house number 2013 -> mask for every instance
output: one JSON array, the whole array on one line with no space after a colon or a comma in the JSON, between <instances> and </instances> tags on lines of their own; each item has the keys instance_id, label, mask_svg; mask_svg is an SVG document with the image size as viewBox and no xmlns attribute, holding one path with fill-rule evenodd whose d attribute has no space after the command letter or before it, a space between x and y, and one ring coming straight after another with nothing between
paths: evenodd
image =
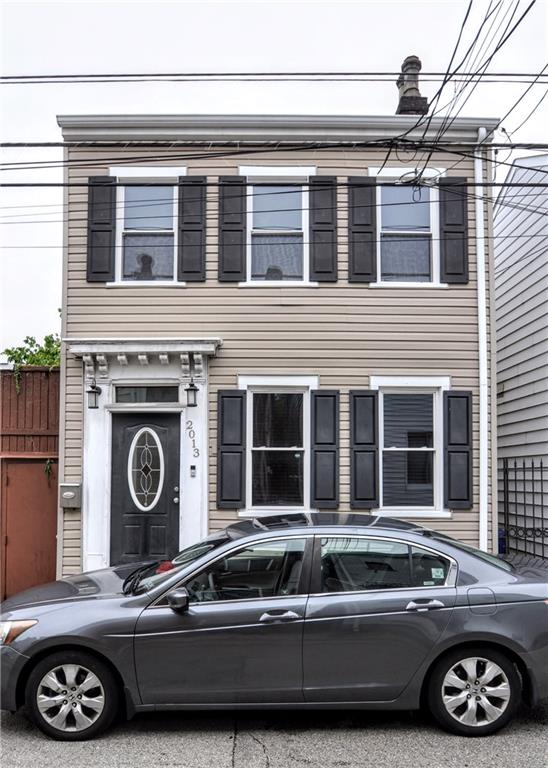
<instances>
[{"instance_id":1,"label":"house number 2013","mask_svg":"<svg viewBox=\"0 0 548 768\"><path fill-rule=\"evenodd\" d=\"M200 451L196 444L196 433L194 428L193 421L187 419L186 424L186 429L187 435L192 445L192 454L194 458L200 457Z\"/></svg>"}]
</instances>

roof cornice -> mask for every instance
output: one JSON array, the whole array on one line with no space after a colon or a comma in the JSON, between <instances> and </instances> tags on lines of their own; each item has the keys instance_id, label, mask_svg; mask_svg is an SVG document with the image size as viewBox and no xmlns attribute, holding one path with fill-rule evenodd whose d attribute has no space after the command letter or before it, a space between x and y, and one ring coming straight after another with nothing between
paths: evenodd
<instances>
[{"instance_id":1,"label":"roof cornice","mask_svg":"<svg viewBox=\"0 0 548 768\"><path fill-rule=\"evenodd\" d=\"M425 138L423 121L420 128L413 130L420 116L414 115L363 116L291 115L62 115L56 118L66 141L146 141L233 142L238 141L251 142L330 142L392 139L408 131L406 139L434 139L443 122L443 117L432 117ZM494 130L500 120L493 118L460 117L453 120L444 133L444 141L476 143L479 128L484 127L489 131Z\"/></svg>"}]
</instances>

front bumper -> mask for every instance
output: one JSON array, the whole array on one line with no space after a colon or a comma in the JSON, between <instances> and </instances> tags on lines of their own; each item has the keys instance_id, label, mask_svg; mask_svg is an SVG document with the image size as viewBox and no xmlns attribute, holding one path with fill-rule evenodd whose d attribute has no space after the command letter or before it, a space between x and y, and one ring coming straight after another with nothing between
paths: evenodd
<instances>
[{"instance_id":1,"label":"front bumper","mask_svg":"<svg viewBox=\"0 0 548 768\"><path fill-rule=\"evenodd\" d=\"M10 646L2 646L0 649L0 709L14 712L17 710L16 692L17 683L20 674L28 658L14 649Z\"/></svg>"}]
</instances>

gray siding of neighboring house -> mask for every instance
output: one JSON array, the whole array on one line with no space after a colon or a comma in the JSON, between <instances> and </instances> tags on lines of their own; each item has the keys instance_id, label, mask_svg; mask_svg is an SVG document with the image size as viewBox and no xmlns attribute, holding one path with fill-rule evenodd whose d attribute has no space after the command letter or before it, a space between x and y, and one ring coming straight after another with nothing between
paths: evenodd
<instances>
[{"instance_id":1,"label":"gray siding of neighboring house","mask_svg":"<svg viewBox=\"0 0 548 768\"><path fill-rule=\"evenodd\" d=\"M470 197L468 210L470 278L467 284L442 288L377 289L348 282L347 191L343 185L338 190L339 209L338 234L339 282L312 288L243 288L217 281L217 190L213 188L208 192L207 282L178 287L107 287L86 282L86 231L87 189L78 186L69 190L68 259L64 300L66 336L72 337L215 336L223 338L223 347L209 365L209 415L210 527L214 530L236 519L238 512L216 508L217 390L236 387L238 374L319 374L321 387L341 390L340 512L349 509L349 415L347 391L354 388L368 388L370 375L451 375L453 387L473 391L473 422L474 500L473 509L454 511L452 519L429 520L425 523L478 545L479 441L479 389L478 324L474 197ZM205 175L214 183L220 175L236 174L239 164L316 165L318 175L336 175L343 183L350 175L367 174L367 167L381 165L386 151L332 150L266 154L239 156L237 160L208 158L187 161L188 175ZM82 438L83 380L81 361L68 354L64 361L64 410L63 463L65 481L79 481L82 470ZM80 512L65 513L62 524L62 572L76 572L81 565ZM70 150L71 160L94 157L97 162L92 174L105 175L109 165L116 165L116 151L126 164L134 151L146 165L146 151L85 149ZM437 152L432 158L432 165L450 168L450 175L473 177L472 160L455 161L455 156ZM70 181L86 182L90 171L75 166L70 172ZM174 152L166 152L166 164L172 165ZM485 227L491 226L486 205Z\"/></svg>"},{"instance_id":2,"label":"gray siding of neighboring house","mask_svg":"<svg viewBox=\"0 0 548 768\"><path fill-rule=\"evenodd\" d=\"M544 187L507 187L500 198L504 205L496 205L494 215L495 253L495 291L497 364L498 458L517 458L520 465L523 459L548 459L548 241L548 189ZM529 169L513 168L507 179L511 183L547 183L548 155L537 158L526 158L515 161L519 165L532 165Z\"/></svg>"}]
</instances>

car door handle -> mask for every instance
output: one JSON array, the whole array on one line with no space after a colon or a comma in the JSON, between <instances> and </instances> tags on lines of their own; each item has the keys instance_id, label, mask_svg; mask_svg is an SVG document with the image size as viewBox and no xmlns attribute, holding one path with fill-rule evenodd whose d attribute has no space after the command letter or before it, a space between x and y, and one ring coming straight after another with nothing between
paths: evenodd
<instances>
[{"instance_id":1,"label":"car door handle","mask_svg":"<svg viewBox=\"0 0 548 768\"><path fill-rule=\"evenodd\" d=\"M410 601L406 607L406 611L414 611L421 612L430 610L435 609L444 608L445 604L439 600L433 599L432 600L418 601L420 602Z\"/></svg>"},{"instance_id":2,"label":"car door handle","mask_svg":"<svg viewBox=\"0 0 548 768\"><path fill-rule=\"evenodd\" d=\"M297 620L301 618L296 612L290 610L280 613L274 613L266 612L262 614L259 620L262 623L271 623L293 621Z\"/></svg>"}]
</instances>

